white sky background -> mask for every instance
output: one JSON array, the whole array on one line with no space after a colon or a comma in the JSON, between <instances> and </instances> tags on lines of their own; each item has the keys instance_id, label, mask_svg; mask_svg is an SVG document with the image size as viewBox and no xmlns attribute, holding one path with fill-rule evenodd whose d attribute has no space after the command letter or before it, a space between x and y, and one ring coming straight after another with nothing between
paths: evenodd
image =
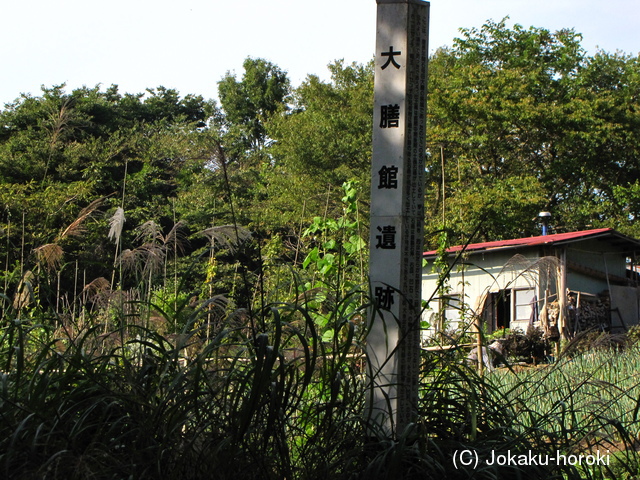
<instances>
[{"instance_id":1,"label":"white sky background","mask_svg":"<svg viewBox=\"0 0 640 480\"><path fill-rule=\"evenodd\" d=\"M40 94L40 87L67 83L67 92L76 87L117 84L121 93L139 93L150 87L164 86L177 89L182 96L191 93L214 99L217 95L217 82L229 71L242 75L242 63L247 56L265 58L287 71L294 87L299 85L309 73L328 79L327 64L342 57L347 62L365 63L374 56L376 0L142 0L112 0L108 2L92 0L0 0L0 106L12 101L22 93ZM592 55L597 47L610 52L620 51L635 55L640 54L640 0L431 0L430 50L451 44L460 27L480 27L488 18L497 21L509 15L509 27L516 23L550 29L573 28L583 35L583 46Z\"/></svg>"}]
</instances>

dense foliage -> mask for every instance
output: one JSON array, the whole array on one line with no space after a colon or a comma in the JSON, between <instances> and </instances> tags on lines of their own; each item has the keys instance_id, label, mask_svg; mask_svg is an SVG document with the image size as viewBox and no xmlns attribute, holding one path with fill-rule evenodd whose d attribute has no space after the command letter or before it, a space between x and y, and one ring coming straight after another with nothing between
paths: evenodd
<instances>
[{"instance_id":1,"label":"dense foliage","mask_svg":"<svg viewBox=\"0 0 640 480\"><path fill-rule=\"evenodd\" d=\"M444 209L450 227L459 235L482 220L482 240L493 240L532 235L537 227L532 220L540 210L552 211L558 231L605 227L613 227L636 237L640 232L635 224L640 148L640 58L617 53L600 52L589 57L580 46L580 35L569 29L553 33L541 28L506 28L504 22L490 22L479 29L464 29L453 47L438 50L430 61L429 140L431 146L428 167L431 174L430 214L436 218ZM441 153L444 158L444 179L442 172Z\"/></svg>"},{"instance_id":2,"label":"dense foliage","mask_svg":"<svg viewBox=\"0 0 640 480\"><path fill-rule=\"evenodd\" d=\"M449 354L424 356L419 421L390 441L363 415L367 386L363 376L367 299L366 277L374 64L331 63L329 82L312 75L293 89L283 69L265 60L248 58L241 79L229 73L219 83L219 102L161 87L140 94L120 93L117 86L65 90L65 85L43 88L41 96L22 95L0 112L0 468L6 478L201 478L213 469L230 478L396 478L399 470L408 477L511 478L603 477L613 470L519 469L450 472L452 451L462 448L508 448L589 452L613 440L627 472L637 472L636 457L628 454L639 407L624 395L625 425L603 416L551 426L547 418L563 408L564 396L542 411L521 404L513 395L532 380L488 383ZM489 23L478 29L464 29L452 47L437 49L430 61L425 242L427 248L472 240L494 240L538 233L534 219L540 210L551 210L556 231L608 226L640 238L635 219L640 213L640 58L617 52L586 55L577 33ZM577 389L593 394L581 384L556 393L571 397Z\"/></svg>"},{"instance_id":3,"label":"dense foliage","mask_svg":"<svg viewBox=\"0 0 640 480\"><path fill-rule=\"evenodd\" d=\"M177 336L164 336L144 327L131 325L106 335L94 327L75 336L57 337L36 320L46 320L36 313L28 323L10 314L0 333L0 471L6 479L218 479L426 479L634 479L638 471L637 439L640 386L636 377L638 346L621 356L607 350L569 358L553 367L528 371L505 370L481 376L461 360L455 350L431 353L423 356L419 420L393 439L386 438L364 412L369 385L361 373L365 358L354 318L368 306L362 303L348 314L349 295L334 308L328 320L338 333L330 342L322 339L309 310L293 303L270 308L259 315L266 321L259 335L253 335L249 327L237 321L242 312L232 312L214 325L210 340L201 339L207 307L191 313L185 329ZM478 465L459 453L478 454ZM532 455L536 463L521 463ZM506 462L506 455L513 455L516 461ZM504 456L502 461L492 461L493 456ZM568 460L555 462L559 454Z\"/></svg>"},{"instance_id":4,"label":"dense foliage","mask_svg":"<svg viewBox=\"0 0 640 480\"><path fill-rule=\"evenodd\" d=\"M236 222L254 233L252 248L265 248L271 258L300 262L313 246L305 242L301 234L314 217L333 218L341 216L341 184L354 180L359 189L359 219L367 225L373 65L345 65L341 60L330 65L331 81L325 82L312 75L297 88L292 88L283 70L265 60L248 58L241 79L229 73L219 83L220 103L161 87L139 94L121 94L116 86L77 89L69 93L61 85L43 89L41 97L23 95L0 111L0 196L3 239L0 250L6 268L6 286L15 288L27 269L37 273L44 267L63 272L61 290L69 294L69 273L75 268L90 281L114 276L114 246L107 238L109 220L120 207L123 211L122 250L135 250L138 227L152 220L164 236L179 222L186 244L166 260L175 271L185 270L178 258L206 247L207 239L196 234L208 228ZM480 28L464 29L452 48L439 48L430 59L428 121L426 242L433 248L445 218L451 243L462 241L481 223L477 240L494 240L538 233L535 216L541 210L552 211L557 231L609 226L636 237L640 232L634 222L640 208L640 110L640 59L620 52L587 55L580 45L580 35L569 29L553 33L543 28L508 27L503 22L489 22ZM83 232L61 235L89 204L103 199L83 222ZM246 259L239 262L257 278L257 266ZM227 293L232 286L222 281L217 291Z\"/></svg>"}]
</instances>

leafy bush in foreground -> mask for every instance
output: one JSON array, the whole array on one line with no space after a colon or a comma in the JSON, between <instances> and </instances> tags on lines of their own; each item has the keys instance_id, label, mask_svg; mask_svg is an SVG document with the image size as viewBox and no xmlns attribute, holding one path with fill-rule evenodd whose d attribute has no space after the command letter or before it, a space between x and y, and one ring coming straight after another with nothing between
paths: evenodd
<instances>
[{"instance_id":1,"label":"leafy bush in foreground","mask_svg":"<svg viewBox=\"0 0 640 480\"><path fill-rule=\"evenodd\" d=\"M273 305L257 314L237 309L213 327L201 324L210 304L206 302L191 317L187 327L180 335L162 336L149 329L132 324L105 335L98 325L73 337L57 338L40 325L6 313L0 337L0 476L10 479L203 479L256 479L541 478L631 478L639 470L626 425L601 417L574 422L558 414L558 407L539 411L528 406L516 389L528 387L530 380L516 380L516 386L507 388L479 375L459 361L454 351L424 355L421 394L417 421L393 440L380 434L365 415L368 381L363 377L365 357L361 346L366 333L359 322L367 306L345 308L345 304L361 297L354 293L337 303L329 319L334 332L332 342L323 342L308 311L296 304ZM617 453L609 467L492 465L483 462L477 467L452 464L454 454L463 450L477 451L480 459L488 459L492 453L533 451L537 454L594 452L595 425L616 437ZM566 395L576 396L581 386L568 384ZM565 400L564 412L570 413L571 405Z\"/></svg>"}]
</instances>

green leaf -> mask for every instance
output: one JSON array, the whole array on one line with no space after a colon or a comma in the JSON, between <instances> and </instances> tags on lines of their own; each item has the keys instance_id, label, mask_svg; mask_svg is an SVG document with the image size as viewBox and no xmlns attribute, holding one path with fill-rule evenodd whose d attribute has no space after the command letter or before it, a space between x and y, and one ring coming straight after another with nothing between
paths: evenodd
<instances>
[{"instance_id":1,"label":"green leaf","mask_svg":"<svg viewBox=\"0 0 640 480\"><path fill-rule=\"evenodd\" d=\"M325 331L323 335L322 336L322 341L326 343L332 342L334 337L335 333L333 329L332 329Z\"/></svg>"},{"instance_id":2,"label":"green leaf","mask_svg":"<svg viewBox=\"0 0 640 480\"><path fill-rule=\"evenodd\" d=\"M303 269L307 269L310 264L312 263L316 263L318 260L319 256L319 252L317 247L315 247L315 248L311 250L307 256L305 258L302 265Z\"/></svg>"},{"instance_id":3,"label":"green leaf","mask_svg":"<svg viewBox=\"0 0 640 480\"><path fill-rule=\"evenodd\" d=\"M331 239L326 242L325 242L323 246L325 250L332 250L336 248L337 243L335 239Z\"/></svg>"}]
</instances>

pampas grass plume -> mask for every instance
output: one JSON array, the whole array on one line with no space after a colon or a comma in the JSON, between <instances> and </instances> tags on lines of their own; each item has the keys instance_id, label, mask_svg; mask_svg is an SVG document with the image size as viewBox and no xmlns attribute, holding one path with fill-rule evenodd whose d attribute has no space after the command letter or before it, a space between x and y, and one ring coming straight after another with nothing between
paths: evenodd
<instances>
[{"instance_id":1,"label":"pampas grass plume","mask_svg":"<svg viewBox=\"0 0 640 480\"><path fill-rule=\"evenodd\" d=\"M125 217L123 208L119 207L111 218L109 223L110 229L108 236L109 239L114 241L117 245L120 239L123 227L126 220Z\"/></svg>"}]
</instances>

